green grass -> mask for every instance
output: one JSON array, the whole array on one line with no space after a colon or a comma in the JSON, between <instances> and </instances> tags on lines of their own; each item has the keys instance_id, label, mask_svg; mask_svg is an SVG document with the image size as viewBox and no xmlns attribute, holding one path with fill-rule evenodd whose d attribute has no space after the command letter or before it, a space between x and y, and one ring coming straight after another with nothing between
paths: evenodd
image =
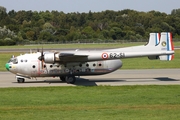
<instances>
[{"instance_id":1,"label":"green grass","mask_svg":"<svg viewBox=\"0 0 180 120\"><path fill-rule=\"evenodd\" d=\"M32 88L1 88L0 107L0 120L16 120L14 119L22 120L35 120L33 119L42 120L50 120L48 119L57 120L93 120L126 120L139 120L143 119L150 120L170 120L168 119L177 120L180 118L180 86L123 86L119 87L103 86L97 87L54 87Z\"/></svg>"},{"instance_id":2,"label":"green grass","mask_svg":"<svg viewBox=\"0 0 180 120\"><path fill-rule=\"evenodd\" d=\"M132 42L128 43L93 43L95 44L91 43L85 44L84 43L80 44L47 44L31 45L24 45L8 46L0 46L0 49L26 49L24 48L29 49L37 49L37 48L41 49L42 47L44 48L53 49L57 48L62 49L69 49L67 48L75 49L90 48L114 48L125 47L132 46L143 45L147 43L145 42ZM174 42L175 47L176 46L180 46L180 42Z\"/></svg>"},{"instance_id":3,"label":"green grass","mask_svg":"<svg viewBox=\"0 0 180 120\"><path fill-rule=\"evenodd\" d=\"M146 57L138 58L134 58L122 59L123 63L123 67L120 69L155 69L159 68L157 69L166 68L180 68L180 49L176 50L175 51L175 59L171 61L166 61L154 60L150 60ZM0 71L6 71L5 67L5 63L9 60L12 55L16 55L14 56L20 55L20 53L0 53Z\"/></svg>"}]
</instances>

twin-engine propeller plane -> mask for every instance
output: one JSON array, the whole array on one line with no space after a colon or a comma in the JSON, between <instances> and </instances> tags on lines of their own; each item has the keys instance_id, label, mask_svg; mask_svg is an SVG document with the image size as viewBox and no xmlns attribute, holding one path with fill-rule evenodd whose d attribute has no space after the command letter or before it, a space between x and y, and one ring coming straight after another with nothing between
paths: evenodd
<instances>
[{"instance_id":1,"label":"twin-engine propeller plane","mask_svg":"<svg viewBox=\"0 0 180 120\"><path fill-rule=\"evenodd\" d=\"M173 59L174 53L174 47L172 41L172 37L171 33L167 32L161 32L161 36L156 33L150 33L149 43L146 45L131 47L113 49L99 50L94 50L90 51L88 50L84 51L84 50L65 51L47 52L43 52L43 50L40 52L21 55L16 57L12 57L6 65L6 69L16 75L17 83L21 83L25 82L25 78L29 78L29 79L33 78L42 77L60 77L61 80L71 84L74 84L76 80L75 76L99 75L110 73L122 67L122 61L119 59L127 58L142 57L146 56L150 59L156 59L165 60L169 61Z\"/></svg>"}]
</instances>

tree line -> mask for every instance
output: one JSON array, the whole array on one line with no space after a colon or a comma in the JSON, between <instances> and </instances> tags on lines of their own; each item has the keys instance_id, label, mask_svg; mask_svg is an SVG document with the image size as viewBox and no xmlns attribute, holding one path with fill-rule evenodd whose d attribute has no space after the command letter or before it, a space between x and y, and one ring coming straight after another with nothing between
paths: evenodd
<instances>
[{"instance_id":1,"label":"tree line","mask_svg":"<svg viewBox=\"0 0 180 120\"><path fill-rule=\"evenodd\" d=\"M23 44L27 42L61 42L76 41L80 42L83 40L91 40L95 41L102 40L102 41L107 40L123 40L132 41L147 40L149 37L149 33L154 32L159 32L168 31L173 33L173 38L179 40L180 36L180 9L173 9L170 14L163 13L158 11L140 12L135 10L125 9L120 11L116 11L108 10L100 12L93 12L89 11L88 13L80 13L76 12L70 13L65 13L61 11L39 11L41 12L33 11L16 11L12 10L7 12L5 7L0 6L0 45L8 45Z\"/></svg>"}]
</instances>

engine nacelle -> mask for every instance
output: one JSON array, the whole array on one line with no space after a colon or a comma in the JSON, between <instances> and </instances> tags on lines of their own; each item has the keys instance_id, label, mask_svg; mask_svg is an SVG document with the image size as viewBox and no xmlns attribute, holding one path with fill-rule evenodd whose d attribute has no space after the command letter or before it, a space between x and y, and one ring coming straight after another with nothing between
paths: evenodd
<instances>
[{"instance_id":1,"label":"engine nacelle","mask_svg":"<svg viewBox=\"0 0 180 120\"><path fill-rule=\"evenodd\" d=\"M44 62L47 63L51 63L51 64L56 62L60 62L59 55L59 53L48 53L44 54Z\"/></svg>"},{"instance_id":2,"label":"engine nacelle","mask_svg":"<svg viewBox=\"0 0 180 120\"><path fill-rule=\"evenodd\" d=\"M55 63L55 54L53 53L47 53L45 54L44 55L44 62L47 63Z\"/></svg>"}]
</instances>

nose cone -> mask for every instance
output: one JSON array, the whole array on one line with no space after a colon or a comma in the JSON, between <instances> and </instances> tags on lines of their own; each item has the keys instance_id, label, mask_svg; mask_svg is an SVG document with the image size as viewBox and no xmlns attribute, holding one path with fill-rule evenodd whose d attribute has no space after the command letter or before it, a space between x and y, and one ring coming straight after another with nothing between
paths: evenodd
<instances>
[{"instance_id":1,"label":"nose cone","mask_svg":"<svg viewBox=\"0 0 180 120\"><path fill-rule=\"evenodd\" d=\"M5 66L8 71L9 71L10 65L9 67L9 63L6 63Z\"/></svg>"}]
</instances>

